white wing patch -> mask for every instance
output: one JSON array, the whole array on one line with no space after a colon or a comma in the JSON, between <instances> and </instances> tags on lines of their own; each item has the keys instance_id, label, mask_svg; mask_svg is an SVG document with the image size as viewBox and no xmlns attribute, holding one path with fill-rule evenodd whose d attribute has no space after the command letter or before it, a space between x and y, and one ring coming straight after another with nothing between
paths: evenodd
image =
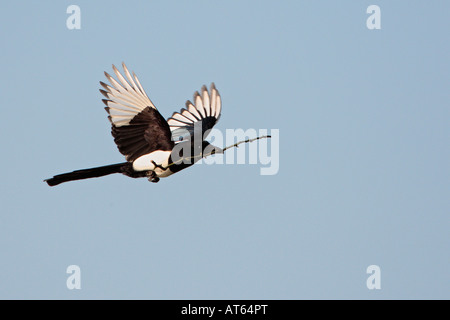
<instances>
[{"instance_id":1,"label":"white wing patch","mask_svg":"<svg viewBox=\"0 0 450 320\"><path fill-rule=\"evenodd\" d=\"M105 90L99 90L107 99L103 100L107 107L106 109L109 114L109 118L112 124L117 127L128 125L135 116L147 107L156 108L148 97L134 72L132 76L123 62L122 65L124 70L125 78L113 64L112 68L119 81L115 80L112 76L105 72L105 75L111 85L111 86L101 82L100 83Z\"/></svg>"},{"instance_id":2,"label":"white wing patch","mask_svg":"<svg viewBox=\"0 0 450 320\"><path fill-rule=\"evenodd\" d=\"M221 97L213 82L210 87L210 93L205 86L202 87L200 93L195 91L193 98L194 104L190 101L186 101L186 108L182 108L180 112L175 112L167 121L172 132L183 127L193 127L195 122L199 122L208 117L213 117L217 122L220 117L221 111Z\"/></svg>"}]
</instances>

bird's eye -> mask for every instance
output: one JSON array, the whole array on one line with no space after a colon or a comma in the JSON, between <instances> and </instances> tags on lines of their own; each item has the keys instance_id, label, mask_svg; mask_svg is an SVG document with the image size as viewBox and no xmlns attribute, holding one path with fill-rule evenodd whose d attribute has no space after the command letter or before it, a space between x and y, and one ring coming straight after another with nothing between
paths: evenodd
<instances>
[{"instance_id":1,"label":"bird's eye","mask_svg":"<svg viewBox=\"0 0 450 320\"><path fill-rule=\"evenodd\" d=\"M183 136L180 136L179 139L179 141L182 141L183 140Z\"/></svg>"}]
</instances>

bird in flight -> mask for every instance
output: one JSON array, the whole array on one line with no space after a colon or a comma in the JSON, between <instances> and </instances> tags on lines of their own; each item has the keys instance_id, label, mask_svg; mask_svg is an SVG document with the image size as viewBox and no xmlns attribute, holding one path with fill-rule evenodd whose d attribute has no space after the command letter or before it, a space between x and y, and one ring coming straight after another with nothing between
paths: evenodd
<instances>
[{"instance_id":1,"label":"bird in flight","mask_svg":"<svg viewBox=\"0 0 450 320\"><path fill-rule=\"evenodd\" d=\"M199 92L194 92L193 101L186 101L186 107L175 113L166 121L148 97L136 75L129 72L125 64L123 63L124 76L113 64L112 68L118 80L105 72L110 85L100 82L102 87L100 91L104 97L103 101L112 127L111 133L119 150L126 158L126 162L75 171L57 175L44 181L50 186L54 186L64 182L105 176L110 174L119 173L135 178L145 177L152 182L158 182L160 178L167 177L194 164L202 158L210 155L222 153L232 147L236 147L241 143L251 142L263 138L270 138L270 136L263 136L239 142L231 146L222 149L211 144L205 140L211 130L220 118L222 107L221 97L213 82L209 90L204 85Z\"/></svg>"}]
</instances>

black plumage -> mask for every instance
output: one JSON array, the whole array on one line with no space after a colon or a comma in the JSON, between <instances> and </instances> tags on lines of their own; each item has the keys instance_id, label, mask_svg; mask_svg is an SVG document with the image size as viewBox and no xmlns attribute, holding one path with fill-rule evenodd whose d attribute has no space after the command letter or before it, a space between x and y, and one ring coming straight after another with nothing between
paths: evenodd
<instances>
[{"instance_id":1,"label":"black plumage","mask_svg":"<svg viewBox=\"0 0 450 320\"><path fill-rule=\"evenodd\" d=\"M117 80L105 72L106 77L111 85L102 82L100 92L107 99L103 100L112 127L111 132L118 149L126 157L126 162L94 168L84 169L57 175L49 179L44 180L48 185L53 186L68 181L99 177L115 173L120 173L135 178L146 177L153 182L158 182L160 177L165 177L182 170L192 165L203 157L205 148L208 148L208 154L220 153L221 149L210 145L205 139L210 131L220 118L221 110L221 98L213 82L210 88L210 93L204 85L200 91L194 93L193 102L187 100L186 108L182 108L179 112L174 112L170 118L166 121L156 108L148 97L135 74L131 74L123 63L124 77L113 64L113 68ZM197 134L202 138L198 141Z\"/></svg>"}]
</instances>

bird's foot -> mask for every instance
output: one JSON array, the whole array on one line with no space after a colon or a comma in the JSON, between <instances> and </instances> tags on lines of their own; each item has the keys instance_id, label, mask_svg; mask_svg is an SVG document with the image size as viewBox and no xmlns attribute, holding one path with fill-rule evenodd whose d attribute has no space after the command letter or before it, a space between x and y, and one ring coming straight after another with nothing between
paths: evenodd
<instances>
[{"instance_id":1,"label":"bird's foot","mask_svg":"<svg viewBox=\"0 0 450 320\"><path fill-rule=\"evenodd\" d=\"M160 179L161 178L157 177L155 172L153 171L148 171L147 173L148 181L150 182L157 183Z\"/></svg>"}]
</instances>

